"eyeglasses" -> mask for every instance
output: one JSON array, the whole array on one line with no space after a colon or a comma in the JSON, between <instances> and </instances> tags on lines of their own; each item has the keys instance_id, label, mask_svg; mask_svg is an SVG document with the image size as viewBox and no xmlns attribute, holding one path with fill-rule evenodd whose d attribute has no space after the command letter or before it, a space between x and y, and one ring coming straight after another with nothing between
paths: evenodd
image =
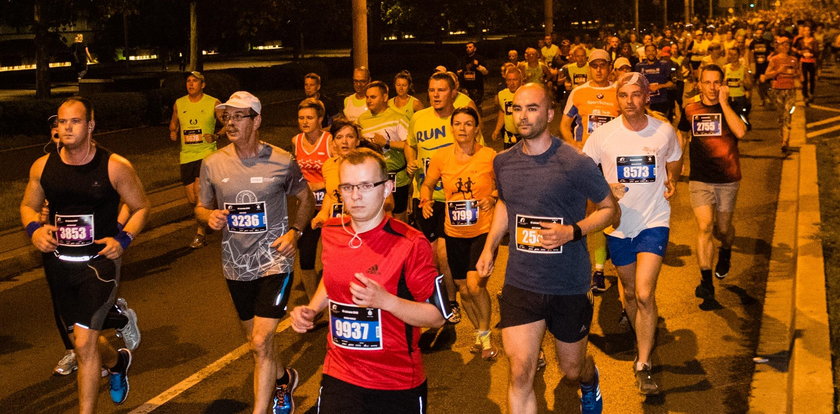
<instances>
[{"instance_id":1,"label":"eyeglasses","mask_svg":"<svg viewBox=\"0 0 840 414\"><path fill-rule=\"evenodd\" d=\"M383 184L389 180L383 180L378 182L372 183L348 184L342 184L338 185L338 189L341 193L346 194L351 194L354 189L358 189L362 193L366 193L372 191L376 187Z\"/></svg>"},{"instance_id":2,"label":"eyeglasses","mask_svg":"<svg viewBox=\"0 0 840 414\"><path fill-rule=\"evenodd\" d=\"M238 113L230 115L231 114L223 114L221 118L224 123L228 123L227 122L232 120L235 122L239 122L243 120L245 118L253 118L257 116L255 115L245 115Z\"/></svg>"}]
</instances>

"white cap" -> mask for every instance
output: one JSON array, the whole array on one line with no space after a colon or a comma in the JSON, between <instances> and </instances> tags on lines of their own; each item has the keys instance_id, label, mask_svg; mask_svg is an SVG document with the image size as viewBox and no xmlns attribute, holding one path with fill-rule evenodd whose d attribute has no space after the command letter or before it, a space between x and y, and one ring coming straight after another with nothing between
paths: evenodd
<instances>
[{"instance_id":1,"label":"white cap","mask_svg":"<svg viewBox=\"0 0 840 414\"><path fill-rule=\"evenodd\" d=\"M615 61L613 65L613 69L618 69L624 66L631 66L632 70L632 66L629 60L625 57L618 57Z\"/></svg>"},{"instance_id":2,"label":"white cap","mask_svg":"<svg viewBox=\"0 0 840 414\"><path fill-rule=\"evenodd\" d=\"M590 63L596 60L605 60L608 64L610 60L610 56L609 53L602 49L594 49L590 54L588 59L588 63Z\"/></svg>"},{"instance_id":3,"label":"white cap","mask_svg":"<svg viewBox=\"0 0 840 414\"><path fill-rule=\"evenodd\" d=\"M216 106L216 109L225 109L226 107L230 107L242 109L253 109L257 114L261 114L261 104L258 98L246 91L237 91L232 94L228 100L228 101Z\"/></svg>"}]
</instances>

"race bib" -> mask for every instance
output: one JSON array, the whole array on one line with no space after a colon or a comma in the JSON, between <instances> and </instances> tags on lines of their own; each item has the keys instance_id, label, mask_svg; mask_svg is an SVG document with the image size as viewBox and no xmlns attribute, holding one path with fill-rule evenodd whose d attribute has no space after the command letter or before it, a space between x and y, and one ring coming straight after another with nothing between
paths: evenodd
<instances>
[{"instance_id":1,"label":"race bib","mask_svg":"<svg viewBox=\"0 0 840 414\"><path fill-rule=\"evenodd\" d=\"M516 217L515 237L516 241L516 249L523 252L542 254L551 254L562 253L562 245L553 249L547 249L541 246L541 238L539 231L543 229L540 223L558 223L563 224L563 218L540 217L521 215L517 214Z\"/></svg>"},{"instance_id":2,"label":"race bib","mask_svg":"<svg viewBox=\"0 0 840 414\"><path fill-rule=\"evenodd\" d=\"M479 210L477 200L472 199L468 200L448 201L446 203L450 224L454 226L467 226L476 224L478 220Z\"/></svg>"},{"instance_id":3,"label":"race bib","mask_svg":"<svg viewBox=\"0 0 840 414\"><path fill-rule=\"evenodd\" d=\"M55 217L55 224L57 228L56 235L58 245L63 246L71 246L75 247L91 245L95 241L94 232L94 218L92 214L82 215L57 215Z\"/></svg>"},{"instance_id":4,"label":"race bib","mask_svg":"<svg viewBox=\"0 0 840 414\"><path fill-rule=\"evenodd\" d=\"M382 350L381 310L376 308L364 308L349 304L344 304L330 300L330 330L333 344L339 347L360 350Z\"/></svg>"},{"instance_id":5,"label":"race bib","mask_svg":"<svg viewBox=\"0 0 840 414\"><path fill-rule=\"evenodd\" d=\"M766 59L767 58L763 55L757 55L756 58L756 62L760 64L761 64L765 63Z\"/></svg>"},{"instance_id":6,"label":"race bib","mask_svg":"<svg viewBox=\"0 0 840 414\"><path fill-rule=\"evenodd\" d=\"M389 181L391 181L393 185L392 188L392 193L396 192L397 185L396 184L396 177L397 173L395 172L388 172L388 177Z\"/></svg>"},{"instance_id":7,"label":"race bib","mask_svg":"<svg viewBox=\"0 0 840 414\"><path fill-rule=\"evenodd\" d=\"M321 189L319 190L313 191L313 193L315 200L315 208L318 209L322 206L326 191L325 189Z\"/></svg>"},{"instance_id":8,"label":"race bib","mask_svg":"<svg viewBox=\"0 0 840 414\"><path fill-rule=\"evenodd\" d=\"M587 129L589 134L593 133L597 128L605 124L615 118L613 116L601 115L589 115L587 121Z\"/></svg>"},{"instance_id":9,"label":"race bib","mask_svg":"<svg viewBox=\"0 0 840 414\"><path fill-rule=\"evenodd\" d=\"M343 213L343 203L334 203L332 206L331 217L341 217Z\"/></svg>"},{"instance_id":10,"label":"race bib","mask_svg":"<svg viewBox=\"0 0 840 414\"><path fill-rule=\"evenodd\" d=\"M634 156L620 156L616 158L617 176L619 183L646 183L655 182L656 178L656 159L655 155L638 155Z\"/></svg>"},{"instance_id":11,"label":"race bib","mask_svg":"<svg viewBox=\"0 0 840 414\"><path fill-rule=\"evenodd\" d=\"M187 144L198 144L204 142L202 131L201 129L193 129L189 130L184 130L184 142Z\"/></svg>"},{"instance_id":12,"label":"race bib","mask_svg":"<svg viewBox=\"0 0 840 414\"><path fill-rule=\"evenodd\" d=\"M767 51L766 46L765 44L761 43L756 43L755 47L754 48L754 53L764 53Z\"/></svg>"},{"instance_id":13,"label":"race bib","mask_svg":"<svg viewBox=\"0 0 840 414\"><path fill-rule=\"evenodd\" d=\"M464 73L463 71L464 80L467 81L474 81L476 78L476 73L473 71L465 71Z\"/></svg>"},{"instance_id":14,"label":"race bib","mask_svg":"<svg viewBox=\"0 0 840 414\"><path fill-rule=\"evenodd\" d=\"M265 202L258 202L254 203L225 203L224 208L230 212L227 218L228 230L234 233L262 233L267 231L267 225L265 209Z\"/></svg>"},{"instance_id":15,"label":"race bib","mask_svg":"<svg viewBox=\"0 0 840 414\"><path fill-rule=\"evenodd\" d=\"M504 105L504 109L505 115L511 115L513 114L512 109L513 102L511 101L505 101Z\"/></svg>"},{"instance_id":16,"label":"race bib","mask_svg":"<svg viewBox=\"0 0 840 414\"><path fill-rule=\"evenodd\" d=\"M695 136L722 136L722 114L697 114L692 116L692 121L691 125L692 129L692 134Z\"/></svg>"},{"instance_id":17,"label":"race bib","mask_svg":"<svg viewBox=\"0 0 840 414\"><path fill-rule=\"evenodd\" d=\"M573 79L573 80L574 85L579 85L584 84L587 80L587 75L585 74L574 74Z\"/></svg>"}]
</instances>

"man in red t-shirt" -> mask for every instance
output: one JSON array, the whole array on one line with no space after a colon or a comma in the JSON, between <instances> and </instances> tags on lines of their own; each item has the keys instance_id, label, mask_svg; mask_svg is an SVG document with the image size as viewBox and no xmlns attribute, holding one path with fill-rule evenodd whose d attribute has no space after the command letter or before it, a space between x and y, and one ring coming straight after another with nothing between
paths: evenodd
<instances>
[{"instance_id":1,"label":"man in red t-shirt","mask_svg":"<svg viewBox=\"0 0 840 414\"><path fill-rule=\"evenodd\" d=\"M303 333L313 328L316 315L329 306L330 331L327 337L327 348L318 406L318 413L360 413L377 412L400 413L426 413L427 384L418 343L421 327L438 327L443 324L445 311L438 308L448 303L442 281L434 264L431 246L421 232L402 222L386 216L383 209L386 197L392 192L393 182L388 179L386 164L382 156L368 149L358 149L348 154L339 165L340 191L349 217L333 218L324 223L322 233L324 274L317 291L308 305L296 307L291 313L293 330Z\"/></svg>"}]
</instances>

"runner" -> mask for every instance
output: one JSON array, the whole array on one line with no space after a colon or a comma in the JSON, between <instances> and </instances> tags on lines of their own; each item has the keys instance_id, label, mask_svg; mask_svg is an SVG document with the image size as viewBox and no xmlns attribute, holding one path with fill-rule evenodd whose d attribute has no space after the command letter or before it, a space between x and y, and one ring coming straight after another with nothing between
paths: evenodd
<instances>
[{"instance_id":1,"label":"runner","mask_svg":"<svg viewBox=\"0 0 840 414\"><path fill-rule=\"evenodd\" d=\"M517 67L511 67L504 75L505 83L507 87L501 90L497 95L497 103L499 107L499 111L497 117L497 122L494 128L492 138L493 141L497 141L502 134L504 150L510 148L519 140L517 131L513 120L512 109L513 97L516 91L522 84L522 73Z\"/></svg>"},{"instance_id":2,"label":"runner","mask_svg":"<svg viewBox=\"0 0 840 414\"><path fill-rule=\"evenodd\" d=\"M316 413L426 413L428 387L418 344L421 327L442 326L446 294L440 290L442 283L434 266L431 247L420 232L400 221L387 217L384 211L385 198L392 192L393 183L388 179L385 162L381 155L368 149L357 149L346 155L339 165L341 182L339 189L349 216L327 220L323 232L323 248L324 276L315 295L306 306L297 306L291 313L292 327L296 332L303 333L314 328L315 316L329 306L330 324L320 392L317 404Z\"/></svg>"},{"instance_id":3,"label":"runner","mask_svg":"<svg viewBox=\"0 0 840 414\"><path fill-rule=\"evenodd\" d=\"M366 91L366 103L369 110L360 115L357 121L362 129L362 137L383 149L389 176L395 183L392 212L396 218L402 221L406 221L409 192L411 180L406 171L406 161L404 153L408 125L408 121L403 115L388 106L388 87L384 82L374 81L369 84Z\"/></svg>"},{"instance_id":4,"label":"runner","mask_svg":"<svg viewBox=\"0 0 840 414\"><path fill-rule=\"evenodd\" d=\"M723 68L725 75L724 79L729 89L729 102L734 111L740 116L746 125L748 131L752 128L749 121L749 117L752 105L751 106L750 92L752 88L752 77L748 68L742 61L740 51L736 46L727 50L727 63Z\"/></svg>"},{"instance_id":5,"label":"runner","mask_svg":"<svg viewBox=\"0 0 840 414\"><path fill-rule=\"evenodd\" d=\"M658 51L655 45L649 43L645 48L645 59L639 62L635 67L636 71L643 74L649 83L649 100L648 105L651 110L661 113L665 117L671 119L674 111L672 103L668 100L668 90L674 86L670 64L666 61L659 60Z\"/></svg>"},{"instance_id":6,"label":"runner","mask_svg":"<svg viewBox=\"0 0 840 414\"><path fill-rule=\"evenodd\" d=\"M320 129L324 112L323 106L318 100L306 99L298 105L298 124L301 132L292 138L295 160L314 197L315 203L315 210L309 219L314 218L314 214L320 209L325 195L325 184L321 166L332 156L332 136L327 132ZM302 232L297 242L302 281L307 298L311 298L318 286L318 274L315 269L318 242L320 238L320 229L305 226L301 228Z\"/></svg>"},{"instance_id":7,"label":"runner","mask_svg":"<svg viewBox=\"0 0 840 414\"><path fill-rule=\"evenodd\" d=\"M754 74L758 80L758 89L762 107L772 102L769 92L769 84L764 76L769 63L769 57L773 51L772 42L764 38L764 30L760 28L755 30L754 38L750 44L749 49L752 56L751 61L755 62L755 70Z\"/></svg>"},{"instance_id":8,"label":"runner","mask_svg":"<svg viewBox=\"0 0 840 414\"><path fill-rule=\"evenodd\" d=\"M414 113L424 108L423 103L411 94L414 94L412 77L409 71L403 70L396 75L394 79L394 87L396 95L388 100L388 106L396 111L405 115L407 121L409 122Z\"/></svg>"},{"instance_id":9,"label":"runner","mask_svg":"<svg viewBox=\"0 0 840 414\"><path fill-rule=\"evenodd\" d=\"M195 206L200 189L198 181L202 160L217 149L216 140L216 124L220 116L214 108L221 102L214 97L204 94L205 80L204 75L197 71L187 73L186 80L187 95L177 99L174 105L169 126L169 136L171 141L180 141L180 163L181 179L187 198L191 205ZM193 249L201 248L206 245L206 227L197 222L196 232L189 246Z\"/></svg>"},{"instance_id":10,"label":"runner","mask_svg":"<svg viewBox=\"0 0 840 414\"><path fill-rule=\"evenodd\" d=\"M304 86L305 98L309 98L319 100L324 106L324 115L321 126L325 129L329 127L333 119L338 112L337 107L333 100L321 93L321 77L316 73L309 73L304 76Z\"/></svg>"},{"instance_id":11,"label":"runner","mask_svg":"<svg viewBox=\"0 0 840 414\"><path fill-rule=\"evenodd\" d=\"M78 365L79 412L94 414L102 366L109 368L110 395L113 402L120 404L124 402L129 392L128 373L132 358L131 350L124 348L115 351L100 333L116 297L120 278L120 258L133 239L142 230L149 213L150 205L135 170L127 160L100 147L91 140L95 125L95 111L90 101L81 97L72 97L64 100L58 109L58 129L61 149L40 157L31 167L29 181L20 207L21 219L34 246L42 252L45 274L55 287L55 295L64 323L74 327L74 350ZM117 221L120 199L129 207L131 215L123 230L118 230ZM47 198L50 202L50 224L41 223L41 210Z\"/></svg>"},{"instance_id":12,"label":"runner","mask_svg":"<svg viewBox=\"0 0 840 414\"><path fill-rule=\"evenodd\" d=\"M477 54L477 49L474 41L466 43L466 54L457 73L460 82L464 87L469 97L475 102L476 106L480 108L484 95L484 78L488 73L484 58Z\"/></svg>"},{"instance_id":13,"label":"runner","mask_svg":"<svg viewBox=\"0 0 840 414\"><path fill-rule=\"evenodd\" d=\"M572 52L573 61L565 65L562 69L565 80L565 90L569 92L578 87L586 83L589 79L589 68L587 62L587 55L586 50L582 47L577 47Z\"/></svg>"},{"instance_id":14,"label":"runner","mask_svg":"<svg viewBox=\"0 0 840 414\"><path fill-rule=\"evenodd\" d=\"M430 77L428 92L431 106L415 113L409 124L408 137L408 145L404 148L407 161L407 173L414 176L414 196L412 200L412 210L418 227L432 244L436 264L440 272L444 275L452 311L449 323L460 323L461 315L460 308L456 300L456 290L448 264L444 234L445 210L445 195L439 182L433 195L433 206L434 214L428 218L424 217L420 203L420 187L424 182L428 164L435 152L454 143L450 122L450 118L455 108L453 103L457 92L455 78L446 72L436 72Z\"/></svg>"},{"instance_id":15,"label":"runner","mask_svg":"<svg viewBox=\"0 0 840 414\"><path fill-rule=\"evenodd\" d=\"M544 84L550 82L552 75L548 66L539 60L539 56L538 51L534 48L530 47L525 50L525 61L519 62L518 66L523 74L523 83L537 83Z\"/></svg>"},{"instance_id":16,"label":"runner","mask_svg":"<svg viewBox=\"0 0 840 414\"><path fill-rule=\"evenodd\" d=\"M567 102L560 125L561 135L566 142L581 150L590 135L599 127L609 122L619 115L619 109L614 85L609 82L609 68L608 53L601 49L596 49L590 55L588 62L590 81L572 91ZM606 240L601 232L596 232L591 235L590 243L594 252L594 271L592 275L592 289L597 292L602 292L606 291L604 272L607 255Z\"/></svg>"},{"instance_id":17,"label":"runner","mask_svg":"<svg viewBox=\"0 0 840 414\"><path fill-rule=\"evenodd\" d=\"M554 115L548 91L542 85L526 84L516 92L513 106L514 118L523 140L511 149L500 154L494 160L499 199L486 243L476 267L479 275L487 277L492 273L495 252L505 234L509 233L511 241L503 291L499 302L503 343L510 362L510 382L508 388L509 413L536 413L537 409L533 385L540 345L547 328L556 338L555 345L560 367L569 381L581 382L581 410L582 414L601 413L603 405L596 366L591 356L587 356L586 349L593 308L590 290L590 264L584 236L604 228L618 218L618 208L601 173L592 161L559 138L549 135L548 126ZM595 201L598 210L585 217L587 200Z\"/></svg>"},{"instance_id":18,"label":"runner","mask_svg":"<svg viewBox=\"0 0 840 414\"><path fill-rule=\"evenodd\" d=\"M554 61L554 57L560 53L560 50L558 46L553 44L553 38L552 34L546 34L544 37L544 46L540 49L541 55L541 59L547 66L552 66Z\"/></svg>"},{"instance_id":19,"label":"runner","mask_svg":"<svg viewBox=\"0 0 840 414\"><path fill-rule=\"evenodd\" d=\"M781 151L787 154L791 131L791 121L796 99L795 82L802 77L799 61L796 57L789 54L790 46L790 39L782 35L776 39L775 53L771 58L765 74L766 78L771 80L771 92L774 102L780 127Z\"/></svg>"},{"instance_id":20,"label":"runner","mask_svg":"<svg viewBox=\"0 0 840 414\"><path fill-rule=\"evenodd\" d=\"M420 204L424 218L429 219L434 213L433 193L437 182L442 181L446 208L445 233L448 263L456 286L461 295L465 313L475 329L475 341L469 352L480 353L484 360L493 360L500 351L492 344L490 326L490 297L486 287L489 278L480 276L475 269L475 264L484 246L489 229L497 196L493 172L493 160L496 154L493 149L481 145L476 141L480 127L478 114L471 108L459 108L454 111L450 123L453 131L455 144L436 151L429 164L424 182L420 189Z\"/></svg>"},{"instance_id":21,"label":"runner","mask_svg":"<svg viewBox=\"0 0 840 414\"><path fill-rule=\"evenodd\" d=\"M585 145L582 151L600 165L614 195L618 199L623 218L619 226L607 229L607 242L612 260L617 268L624 292L624 306L636 334L637 356L633 367L638 389L644 395L659 394L659 387L653 379L651 355L654 347L658 312L655 297L655 288L669 238L670 210L669 200L674 196L681 169L682 151L674 128L669 124L646 114L645 107L649 92L647 79L637 72L622 75L617 84L617 95L621 116L596 130Z\"/></svg>"},{"instance_id":22,"label":"runner","mask_svg":"<svg viewBox=\"0 0 840 414\"><path fill-rule=\"evenodd\" d=\"M808 106L813 102L817 77L817 69L821 62L821 45L812 34L812 26L807 23L799 26L799 35L793 41L792 51L799 59L801 67L802 79L802 93L805 104Z\"/></svg>"},{"instance_id":23,"label":"runner","mask_svg":"<svg viewBox=\"0 0 840 414\"><path fill-rule=\"evenodd\" d=\"M314 200L297 164L288 152L259 140L261 121L261 102L249 92L237 91L220 107L227 136L231 143L205 159L201 174L202 185L196 216L214 230L222 230L222 264L229 291L254 357L254 413L264 413L272 403L274 414L294 413L293 392L298 382L298 371L283 366L274 348L274 334L291 292L296 239L312 215ZM296 215L290 226L287 214L287 196L294 196L298 203Z\"/></svg>"},{"instance_id":24,"label":"runner","mask_svg":"<svg viewBox=\"0 0 840 414\"><path fill-rule=\"evenodd\" d=\"M346 118L352 122L356 120L360 114L367 110L365 99L365 94L366 86L370 81L370 73L367 67L361 66L362 67L355 68L352 76L353 86L355 93L347 96L344 100L344 104L343 113Z\"/></svg>"},{"instance_id":25,"label":"runner","mask_svg":"<svg viewBox=\"0 0 840 414\"><path fill-rule=\"evenodd\" d=\"M679 122L679 128L690 140L690 168L689 183L690 201L698 227L697 246L697 257L701 275L701 282L695 290L695 295L710 304L714 297L714 287L712 277L712 262L714 254L713 236L721 242L718 254L718 261L714 270L715 277L722 280L730 271L731 250L735 235L732 219L741 176L738 146L738 140L746 134L746 125L728 103L729 89L724 83L724 72L716 65L709 65L701 68L699 81L700 101L690 103L685 108L685 117Z\"/></svg>"}]
</instances>

